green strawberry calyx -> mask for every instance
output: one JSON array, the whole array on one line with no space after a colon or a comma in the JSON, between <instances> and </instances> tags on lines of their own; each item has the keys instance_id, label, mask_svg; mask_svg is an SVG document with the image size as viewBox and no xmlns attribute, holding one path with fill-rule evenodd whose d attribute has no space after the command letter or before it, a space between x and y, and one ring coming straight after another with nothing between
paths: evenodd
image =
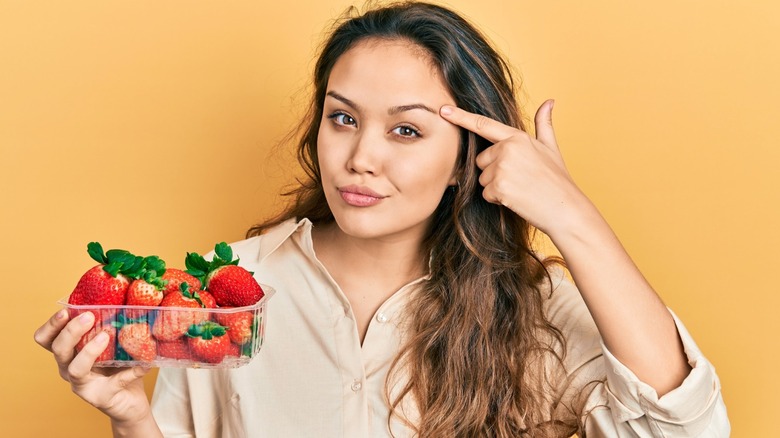
<instances>
[{"instance_id":1,"label":"green strawberry calyx","mask_svg":"<svg viewBox=\"0 0 780 438\"><path fill-rule=\"evenodd\" d=\"M206 281L209 274L224 266L231 265L238 265L240 259L237 257L233 260L233 252L231 247L225 242L221 242L215 245L214 256L211 261L207 261L204 257L197 253L187 253L185 260L186 272L195 277L204 285L204 289L208 290Z\"/></svg>"},{"instance_id":2,"label":"green strawberry calyx","mask_svg":"<svg viewBox=\"0 0 780 438\"><path fill-rule=\"evenodd\" d=\"M227 328L212 321L205 321L199 324L194 324L190 326L187 332L187 336L193 338L201 337L204 340L209 340L215 337L225 336Z\"/></svg>"},{"instance_id":3,"label":"green strawberry calyx","mask_svg":"<svg viewBox=\"0 0 780 438\"><path fill-rule=\"evenodd\" d=\"M91 258L99 263L103 264L103 270L113 277L115 277L120 274L133 279L141 279L153 285L159 289L163 289L167 283L162 277L166 269L166 263L157 256L151 256L143 257L135 255L126 250L118 249L112 249L105 252L99 242L90 242L87 246L87 251Z\"/></svg>"},{"instance_id":4,"label":"green strawberry calyx","mask_svg":"<svg viewBox=\"0 0 780 438\"><path fill-rule=\"evenodd\" d=\"M197 289L193 290L190 290L189 284L183 281L180 285L180 291L183 297L195 300L200 306L200 307L205 308L206 306L203 302L199 294Z\"/></svg>"},{"instance_id":5,"label":"green strawberry calyx","mask_svg":"<svg viewBox=\"0 0 780 438\"><path fill-rule=\"evenodd\" d=\"M132 318L122 313L120 313L111 323L112 326L117 329L120 329L126 325L134 324L147 323L149 318L145 315L140 316L136 318Z\"/></svg>"}]
</instances>

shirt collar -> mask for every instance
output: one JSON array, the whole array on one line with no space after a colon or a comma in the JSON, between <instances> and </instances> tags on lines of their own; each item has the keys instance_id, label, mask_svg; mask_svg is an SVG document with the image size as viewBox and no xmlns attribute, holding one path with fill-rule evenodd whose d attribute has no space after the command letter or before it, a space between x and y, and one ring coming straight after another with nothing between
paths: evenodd
<instances>
[{"instance_id":1,"label":"shirt collar","mask_svg":"<svg viewBox=\"0 0 780 438\"><path fill-rule=\"evenodd\" d=\"M309 219L305 218L298 220L292 218L272 228L266 233L261 241L261 246L258 252L257 261L259 262L277 249L292 235L300 230L310 234L312 225Z\"/></svg>"},{"instance_id":2,"label":"shirt collar","mask_svg":"<svg viewBox=\"0 0 780 438\"><path fill-rule=\"evenodd\" d=\"M295 233L300 232L310 237L313 224L307 217L299 220L292 218L270 229L264 236L257 260L259 262L273 252ZM422 281L430 280L431 276L431 272L432 256L428 261L428 273L410 282L407 286L418 283Z\"/></svg>"}]
</instances>

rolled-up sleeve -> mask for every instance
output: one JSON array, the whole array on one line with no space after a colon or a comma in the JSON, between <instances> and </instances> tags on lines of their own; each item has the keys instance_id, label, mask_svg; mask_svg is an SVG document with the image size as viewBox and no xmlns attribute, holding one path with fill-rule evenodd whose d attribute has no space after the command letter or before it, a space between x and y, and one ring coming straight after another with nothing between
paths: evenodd
<instances>
[{"instance_id":1,"label":"rolled-up sleeve","mask_svg":"<svg viewBox=\"0 0 780 438\"><path fill-rule=\"evenodd\" d=\"M561 332L566 340L566 351L564 363L567 375L562 405L558 412L570 412L577 416L581 436L602 438L645 437L659 438L692 437L729 437L730 425L721 392L720 382L713 366L702 353L681 321L672 313L691 370L680 386L660 397L651 386L643 382L606 348L581 296L573 283L558 272L553 277L555 287L547 306L548 318Z\"/></svg>"},{"instance_id":2,"label":"rolled-up sleeve","mask_svg":"<svg viewBox=\"0 0 780 438\"><path fill-rule=\"evenodd\" d=\"M606 384L598 386L590 398L584 419L587 436L704 437L729 437L730 427L720 389L720 382L711 363L705 358L680 320L672 313L689 363L692 369L681 385L659 398L655 390L647 384L641 381L602 344Z\"/></svg>"}]
</instances>

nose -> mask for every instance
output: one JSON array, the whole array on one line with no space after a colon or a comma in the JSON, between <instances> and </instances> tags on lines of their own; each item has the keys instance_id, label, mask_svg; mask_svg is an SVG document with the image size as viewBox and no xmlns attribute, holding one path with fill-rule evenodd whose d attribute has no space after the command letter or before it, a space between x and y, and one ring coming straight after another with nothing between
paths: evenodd
<instances>
[{"instance_id":1,"label":"nose","mask_svg":"<svg viewBox=\"0 0 780 438\"><path fill-rule=\"evenodd\" d=\"M362 173L377 174L381 168L381 154L380 150L382 138L368 130L363 130L355 136L353 146L347 163L348 171L356 173Z\"/></svg>"}]
</instances>

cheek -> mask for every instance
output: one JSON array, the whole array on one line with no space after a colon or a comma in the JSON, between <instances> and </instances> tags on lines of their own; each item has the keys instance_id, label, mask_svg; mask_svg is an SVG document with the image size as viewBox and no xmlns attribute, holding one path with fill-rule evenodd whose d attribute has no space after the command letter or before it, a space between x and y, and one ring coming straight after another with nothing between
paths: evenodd
<instances>
[{"instance_id":1,"label":"cheek","mask_svg":"<svg viewBox=\"0 0 780 438\"><path fill-rule=\"evenodd\" d=\"M454 183L454 174L457 153L448 151L442 151L439 153L423 157L417 156L410 160L406 160L395 167L395 180L400 183L406 192L416 192L422 196L440 197L449 185Z\"/></svg>"},{"instance_id":2,"label":"cheek","mask_svg":"<svg viewBox=\"0 0 780 438\"><path fill-rule=\"evenodd\" d=\"M317 139L317 163L320 169L320 172L323 177L330 173L330 168L335 158L333 153L334 149L332 148L333 142L332 136L328 134L326 130L320 128Z\"/></svg>"}]
</instances>

